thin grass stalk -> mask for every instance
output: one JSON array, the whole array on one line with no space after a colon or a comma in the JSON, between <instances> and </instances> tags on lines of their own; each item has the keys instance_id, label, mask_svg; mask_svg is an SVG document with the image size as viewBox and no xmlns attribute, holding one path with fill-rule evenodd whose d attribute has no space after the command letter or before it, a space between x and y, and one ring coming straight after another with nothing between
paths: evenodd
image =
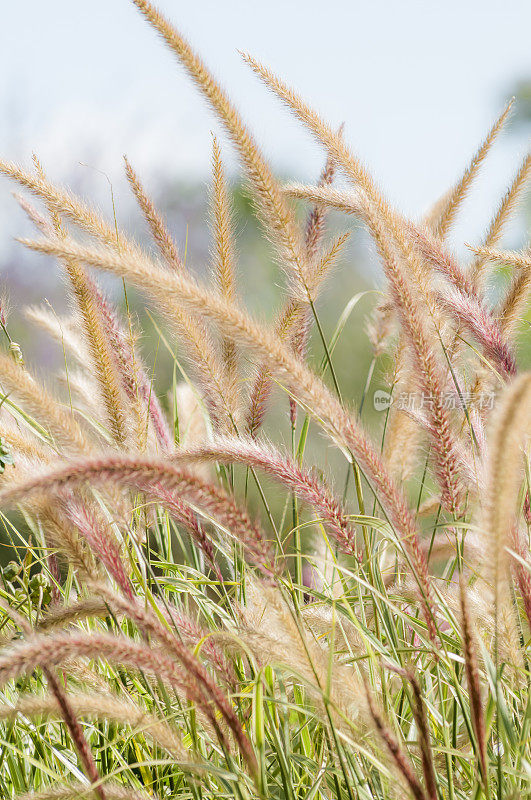
<instances>
[{"instance_id":1,"label":"thin grass stalk","mask_svg":"<svg viewBox=\"0 0 531 800\"><path fill-rule=\"evenodd\" d=\"M462 203L468 192L482 164L503 127L514 103L514 96L509 101L493 125L461 177L447 197L441 210L439 216L434 225L434 232L437 237L444 238L448 232Z\"/></svg>"},{"instance_id":2,"label":"thin grass stalk","mask_svg":"<svg viewBox=\"0 0 531 800\"><path fill-rule=\"evenodd\" d=\"M130 580L117 543L108 529L109 525L101 517L87 502L76 502L72 500L66 500L66 512L68 520L75 525L89 546L91 551L95 552L116 582L126 597L131 600L134 598Z\"/></svg>"},{"instance_id":3,"label":"thin grass stalk","mask_svg":"<svg viewBox=\"0 0 531 800\"><path fill-rule=\"evenodd\" d=\"M489 250L496 247L503 233L504 228L520 198L528 179L531 168L531 151L524 158L511 184L508 188L490 225L481 246L481 250ZM485 270L488 259L483 253L478 252L471 263L469 271L471 280L479 293L483 288L485 277Z\"/></svg>"},{"instance_id":4,"label":"thin grass stalk","mask_svg":"<svg viewBox=\"0 0 531 800\"><path fill-rule=\"evenodd\" d=\"M258 366L251 388L248 412L246 418L246 424L247 432L252 438L256 437L263 423L267 409L268 402L273 388L272 376L268 367L267 359L262 359ZM274 324L275 335L282 341L288 340L293 335L292 331L303 325L305 318L304 310L300 302L294 298L290 298L283 306Z\"/></svg>"},{"instance_id":5,"label":"thin grass stalk","mask_svg":"<svg viewBox=\"0 0 531 800\"><path fill-rule=\"evenodd\" d=\"M496 309L495 313L506 336L514 329L514 325L528 300L528 295L531 285L531 258L528 248L522 252L510 251L501 251L494 248L477 248L469 246L476 255L489 260L498 261L514 267L515 271L508 289L505 294L500 300Z\"/></svg>"},{"instance_id":6,"label":"thin grass stalk","mask_svg":"<svg viewBox=\"0 0 531 800\"><path fill-rule=\"evenodd\" d=\"M506 379L516 374L516 363L514 354L506 342L503 329L478 301L458 290L449 289L439 295L441 305L447 308L450 313L462 328L476 338L481 344L485 355Z\"/></svg>"},{"instance_id":7,"label":"thin grass stalk","mask_svg":"<svg viewBox=\"0 0 531 800\"><path fill-rule=\"evenodd\" d=\"M477 649L473 632L473 623L467 598L467 592L463 578L460 578L460 604L463 646L465 663L465 671L471 706L471 715L478 746L478 759L484 786L488 785L485 723L477 657Z\"/></svg>"},{"instance_id":8,"label":"thin grass stalk","mask_svg":"<svg viewBox=\"0 0 531 800\"><path fill-rule=\"evenodd\" d=\"M167 491L159 481L156 490L157 497L168 511L179 523L183 525L191 536L194 543L199 547L211 569L213 570L218 580L223 584L223 576L219 566L216 562L213 545L198 518L197 515L190 506L173 492Z\"/></svg>"},{"instance_id":9,"label":"thin grass stalk","mask_svg":"<svg viewBox=\"0 0 531 800\"><path fill-rule=\"evenodd\" d=\"M324 256L320 259L319 263L313 266L318 254L323 236L326 217L326 209L320 204L315 204L308 214L305 231L304 242L308 262L320 281L327 268L323 263ZM307 308L303 307L301 311L302 318L299 326L295 331L293 338L294 351L301 360L305 358L310 330L310 314ZM329 186L333 183L335 173L335 164L329 156L318 180L318 187ZM290 420L293 428L296 424L297 406L294 400L290 397ZM332 261L336 253L328 253L328 260Z\"/></svg>"},{"instance_id":10,"label":"thin grass stalk","mask_svg":"<svg viewBox=\"0 0 531 800\"><path fill-rule=\"evenodd\" d=\"M212 270L216 284L221 295L229 302L233 302L236 297L235 268L235 246L232 225L232 213L222 161L220 147L214 136L212 154L212 179L211 202L212 226L214 237L214 245ZM233 410L233 418L237 415L238 400L237 389L239 380L237 352L235 342L229 338L222 336L222 343L223 362L226 373L227 384L231 389L230 404Z\"/></svg>"},{"instance_id":11,"label":"thin grass stalk","mask_svg":"<svg viewBox=\"0 0 531 800\"><path fill-rule=\"evenodd\" d=\"M125 169L127 178L154 240L158 247L161 254L168 266L177 271L184 271L184 265L174 242L169 234L165 223L151 199L147 194L138 176L131 165L128 159L124 156Z\"/></svg>"},{"instance_id":12,"label":"thin grass stalk","mask_svg":"<svg viewBox=\"0 0 531 800\"><path fill-rule=\"evenodd\" d=\"M415 800L428 800L427 796L422 786L416 776L407 755L405 754L396 738L377 709L369 687L366 685L366 696L369 710L376 730L389 752L394 761L399 772L403 777L411 792Z\"/></svg>"},{"instance_id":13,"label":"thin grass stalk","mask_svg":"<svg viewBox=\"0 0 531 800\"><path fill-rule=\"evenodd\" d=\"M220 372L220 367L213 343L211 342L209 333L197 318L181 313L179 332L189 348L192 363L201 376L209 405L215 419L225 415L220 413L219 405L223 408L229 418L233 415L233 382L227 377L224 387ZM125 159L127 177L154 239L166 263L178 272L185 273L185 267L176 247L159 213L145 191L137 175L127 159ZM215 400L216 394L220 397L221 403Z\"/></svg>"},{"instance_id":14,"label":"thin grass stalk","mask_svg":"<svg viewBox=\"0 0 531 800\"><path fill-rule=\"evenodd\" d=\"M42 521L43 528L46 532L46 540L49 545L57 547L61 553L74 568L85 578L97 579L98 572L93 553L83 540L78 529L73 525L69 515L69 510L76 507L70 498L66 504L63 497L59 496L56 500L47 497L40 503L37 497L35 506L31 503L27 506L32 512L36 511L37 519Z\"/></svg>"},{"instance_id":15,"label":"thin grass stalk","mask_svg":"<svg viewBox=\"0 0 531 800\"><path fill-rule=\"evenodd\" d=\"M489 456L487 472L483 524L486 553L483 568L484 574L493 593L495 620L495 637L502 636L504 646L513 662L520 663L520 650L515 625L514 611L509 589L510 585L510 573L507 549L512 547L518 492L523 478L522 459L522 448L526 438L531 432L531 373L526 373L515 379L506 389L500 401L489 438ZM498 623L502 623L502 629L498 631Z\"/></svg>"},{"instance_id":16,"label":"thin grass stalk","mask_svg":"<svg viewBox=\"0 0 531 800\"><path fill-rule=\"evenodd\" d=\"M405 679L412 685L413 701L410 700L411 707L419 738L419 744L421 755L426 797L430 800L437 800L437 780L435 772L426 708L419 681L412 667L404 669L388 664L388 668Z\"/></svg>"},{"instance_id":17,"label":"thin grass stalk","mask_svg":"<svg viewBox=\"0 0 531 800\"><path fill-rule=\"evenodd\" d=\"M126 395L135 404L141 399L146 409L146 419L142 421L145 425L147 419L151 420L159 444L163 452L170 452L174 445L168 424L153 386L130 339L123 330L120 322L114 309L101 292L98 299L101 312L106 324L107 333L119 366Z\"/></svg>"},{"instance_id":18,"label":"thin grass stalk","mask_svg":"<svg viewBox=\"0 0 531 800\"><path fill-rule=\"evenodd\" d=\"M354 534L346 512L325 483L294 462L290 457L268 444L239 437L235 439L225 438L217 438L215 443L202 445L182 451L178 451L171 461L178 463L189 463L214 461L221 463L240 463L260 469L280 481L320 513L332 534L344 552L358 557Z\"/></svg>"},{"instance_id":19,"label":"thin grass stalk","mask_svg":"<svg viewBox=\"0 0 531 800\"><path fill-rule=\"evenodd\" d=\"M459 504L459 481L457 461L455 455L456 445L449 418L442 398L443 378L438 369L434 355L434 346L430 341L427 327L423 323L423 315L403 274L395 258L393 251L377 218L367 208L367 219L381 255L398 311L402 319L405 332L420 368L420 380L429 397L432 441L437 457L437 471L442 490L443 502L452 514L458 514Z\"/></svg>"},{"instance_id":20,"label":"thin grass stalk","mask_svg":"<svg viewBox=\"0 0 531 800\"><path fill-rule=\"evenodd\" d=\"M65 691L62 688L52 670L47 667L42 667L50 688L56 699L62 715L73 741L90 782L95 785L94 793L102 800L107 800L107 796L93 757L76 714L69 701Z\"/></svg>"},{"instance_id":21,"label":"thin grass stalk","mask_svg":"<svg viewBox=\"0 0 531 800\"><path fill-rule=\"evenodd\" d=\"M110 343L107 337L104 322L101 317L94 285L88 278L83 267L71 259L64 259L63 265L70 281L71 289L83 323L84 332L106 410L112 435L118 446L123 446L126 439L126 423L120 377L115 368L115 362L110 349ZM51 215L52 228L58 238L66 238L67 232L58 213L52 208L48 207ZM46 181L45 173L39 161L34 157L34 161L39 177Z\"/></svg>"},{"instance_id":22,"label":"thin grass stalk","mask_svg":"<svg viewBox=\"0 0 531 800\"><path fill-rule=\"evenodd\" d=\"M422 694L421 687L415 674L411 670L407 676L412 686L414 699L413 708L413 712L420 738L421 746L421 754L426 794L429 800L437 800L437 781L435 772L425 703Z\"/></svg>"}]
</instances>

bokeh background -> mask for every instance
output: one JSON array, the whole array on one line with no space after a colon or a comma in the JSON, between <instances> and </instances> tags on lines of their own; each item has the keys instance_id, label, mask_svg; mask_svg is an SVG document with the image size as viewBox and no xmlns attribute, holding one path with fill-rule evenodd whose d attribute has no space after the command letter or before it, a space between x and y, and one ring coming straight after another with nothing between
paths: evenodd
<instances>
[{"instance_id":1,"label":"bokeh background","mask_svg":"<svg viewBox=\"0 0 531 800\"><path fill-rule=\"evenodd\" d=\"M280 177L315 181L324 161L323 154L308 134L250 73L237 51L248 50L279 72L335 124L345 123L345 135L373 172L386 193L401 210L417 218L454 182L509 96L520 97L510 125L498 141L456 227L451 244L464 253L464 241L477 242L528 145L531 113L531 48L531 4L525 0L447 0L443 2L331 0L327 2L278 0L259 3L248 0L160 0L159 6L193 42L239 106ZM32 151L39 155L51 178L66 183L112 215L111 187L119 223L141 240L145 233L123 176L122 154L127 154L168 219L169 226L192 268L204 275L208 262L207 202L212 131L220 134L234 192L241 289L251 307L271 316L282 292L282 278L265 242L259 238L236 161L218 123L178 65L128 0L22 0L3 4L0 37L0 156L30 164ZM65 304L60 278L52 261L25 253L13 238L28 233L27 222L11 196L12 186L4 178L0 184L0 278L11 298L10 327L24 347L25 355L44 371L62 355L26 328L21 307L44 299L59 312ZM350 244L322 305L325 326L330 333L346 302L357 291L380 284L381 276L375 255L359 227L334 218L332 226L353 226ZM336 354L350 396L356 402L371 355L364 335L345 336ZM157 340L139 297L131 294L135 310L145 324L144 354L153 363ZM527 216L525 201L517 219L507 233L505 244L517 248L526 241ZM361 331L360 321L374 300L364 298L351 324ZM168 362L158 356L158 385L163 392Z\"/></svg>"}]
</instances>

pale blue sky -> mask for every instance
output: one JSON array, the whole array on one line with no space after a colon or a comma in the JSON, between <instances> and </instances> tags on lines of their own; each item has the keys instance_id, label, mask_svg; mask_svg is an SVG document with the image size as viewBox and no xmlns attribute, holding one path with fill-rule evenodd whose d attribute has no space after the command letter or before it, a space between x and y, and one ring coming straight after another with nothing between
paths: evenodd
<instances>
[{"instance_id":1,"label":"pale blue sky","mask_svg":"<svg viewBox=\"0 0 531 800\"><path fill-rule=\"evenodd\" d=\"M345 121L347 137L391 197L407 212L418 214L446 188L463 167L519 77L531 75L531 3L526 0L447 0L440 2L405 0L270 0L258 3L251 0L161 0L158 5L193 42L229 91L251 125L268 156L284 175L312 178L319 170L323 157L302 127L271 97L241 61L237 49L247 50L265 61L310 99L335 124ZM220 127L180 68L128 0L3 0L0 35L0 154L27 161L33 148L43 157L52 175L69 177L81 160L106 170L114 180L121 170L121 156L125 151L139 168L156 175L159 170L177 176L207 175L210 155L210 131ZM526 147L526 133L506 135L489 162L489 169L478 189L478 201L470 219L481 226ZM3 182L0 197L9 191Z\"/></svg>"}]
</instances>

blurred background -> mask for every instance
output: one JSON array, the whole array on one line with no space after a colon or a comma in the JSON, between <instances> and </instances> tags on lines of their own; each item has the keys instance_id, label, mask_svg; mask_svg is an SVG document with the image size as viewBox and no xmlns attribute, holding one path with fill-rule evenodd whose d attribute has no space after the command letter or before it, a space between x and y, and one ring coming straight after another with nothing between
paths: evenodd
<instances>
[{"instance_id":1,"label":"blurred background","mask_svg":"<svg viewBox=\"0 0 531 800\"><path fill-rule=\"evenodd\" d=\"M200 52L236 102L280 177L316 181L325 156L307 133L245 67L237 50L246 50L263 60L295 87L335 125L345 123L345 136L369 167L388 196L404 212L418 219L460 174L493 121L513 93L520 97L510 124L497 143L456 227L451 244L461 253L465 241L477 243L528 145L531 114L531 4L523 0L448 0L441 2L331 0L327 2L272 0L261 4L247 0L159 0L158 4ZM171 230L191 266L201 275L208 264L207 204L212 130L221 136L225 161L233 184L242 291L251 307L269 315L277 304L283 281L266 244L258 235L236 161L218 123L179 66L128 0L22 0L3 5L0 38L0 156L29 165L35 151L53 180L64 182L97 204L111 217L113 196L119 224L142 240L145 233L123 176L122 156L126 153L166 217ZM44 299L59 312L65 305L60 278L53 262L25 252L13 239L30 231L11 194L13 186L3 178L0 183L0 279L11 295L10 327L21 341L29 360L37 360L43 370L62 355L26 330L20 307ZM378 260L356 225L340 268L341 275L330 284L322 310L329 333L350 296L380 282ZM345 337L338 351L349 393L356 399L371 356L364 336ZM136 311L146 324L145 355L152 363L157 341L140 299L132 296ZM526 241L526 202L504 243L517 248ZM353 327L366 314L375 298L362 300ZM164 355L160 356L158 373L164 389ZM335 218L331 226L353 226Z\"/></svg>"}]
</instances>

